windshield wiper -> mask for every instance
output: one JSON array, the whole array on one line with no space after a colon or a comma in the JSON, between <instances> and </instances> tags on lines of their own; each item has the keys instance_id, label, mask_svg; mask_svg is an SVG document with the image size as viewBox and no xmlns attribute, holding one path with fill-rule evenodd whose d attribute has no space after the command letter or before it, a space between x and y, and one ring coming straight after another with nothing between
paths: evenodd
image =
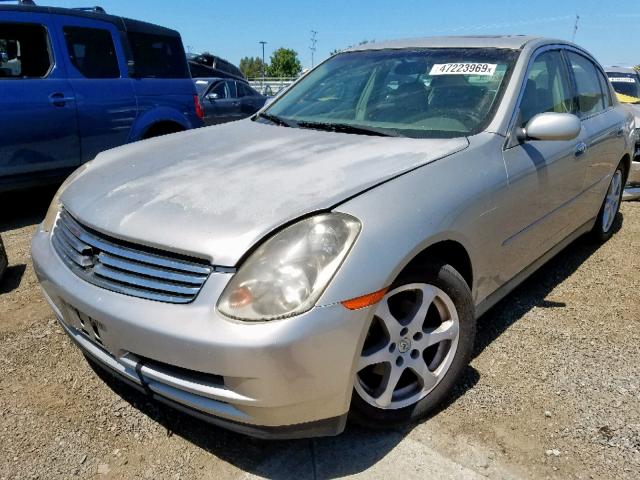
<instances>
[{"instance_id":1,"label":"windshield wiper","mask_svg":"<svg viewBox=\"0 0 640 480\"><path fill-rule=\"evenodd\" d=\"M403 136L398 133L384 129L378 129L370 127L360 126L342 123L330 123L306 121L301 121L296 123L299 128L304 128L330 131L340 133L349 133L374 136L391 137L398 137Z\"/></svg>"},{"instance_id":2,"label":"windshield wiper","mask_svg":"<svg viewBox=\"0 0 640 480\"><path fill-rule=\"evenodd\" d=\"M293 127L296 125L294 124L289 122L278 116L266 113L258 113L256 117L265 119L277 125L287 127Z\"/></svg>"}]
</instances>

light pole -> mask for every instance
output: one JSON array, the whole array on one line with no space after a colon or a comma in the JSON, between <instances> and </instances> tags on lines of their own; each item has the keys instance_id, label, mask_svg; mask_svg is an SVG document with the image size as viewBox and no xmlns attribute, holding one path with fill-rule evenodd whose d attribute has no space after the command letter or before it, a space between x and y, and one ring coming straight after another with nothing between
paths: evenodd
<instances>
[{"instance_id":1,"label":"light pole","mask_svg":"<svg viewBox=\"0 0 640 480\"><path fill-rule=\"evenodd\" d=\"M316 50L317 39L316 38L318 32L314 30L311 30L312 35L311 42L310 50L311 52L311 68L315 67L314 66L314 57Z\"/></svg>"},{"instance_id":2,"label":"light pole","mask_svg":"<svg viewBox=\"0 0 640 480\"><path fill-rule=\"evenodd\" d=\"M264 92L265 72L265 45L268 43L265 41L260 41L259 43L261 44L262 48L262 66L261 64L262 70L262 77L261 88Z\"/></svg>"}]
</instances>

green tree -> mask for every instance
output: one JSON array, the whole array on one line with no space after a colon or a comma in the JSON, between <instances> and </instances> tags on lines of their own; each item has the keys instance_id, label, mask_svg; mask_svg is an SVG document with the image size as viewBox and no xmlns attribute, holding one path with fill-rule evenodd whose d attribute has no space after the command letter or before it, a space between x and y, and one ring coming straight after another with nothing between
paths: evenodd
<instances>
[{"instance_id":1,"label":"green tree","mask_svg":"<svg viewBox=\"0 0 640 480\"><path fill-rule=\"evenodd\" d=\"M250 79L262 77L263 71L263 67L266 73L267 66L263 64L262 60L258 57L245 57L240 60L239 68L248 79Z\"/></svg>"},{"instance_id":2,"label":"green tree","mask_svg":"<svg viewBox=\"0 0 640 480\"><path fill-rule=\"evenodd\" d=\"M294 77L299 75L303 69L296 50L284 48L280 48L275 51L271 57L269 66L268 67L268 75L272 77Z\"/></svg>"},{"instance_id":3,"label":"green tree","mask_svg":"<svg viewBox=\"0 0 640 480\"><path fill-rule=\"evenodd\" d=\"M640 71L640 65L636 65L634 68L635 70Z\"/></svg>"}]
</instances>

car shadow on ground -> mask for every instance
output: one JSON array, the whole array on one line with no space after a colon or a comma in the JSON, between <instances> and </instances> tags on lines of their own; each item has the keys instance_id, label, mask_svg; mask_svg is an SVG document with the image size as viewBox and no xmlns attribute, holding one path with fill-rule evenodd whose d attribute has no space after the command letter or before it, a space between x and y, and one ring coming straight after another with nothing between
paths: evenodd
<instances>
[{"instance_id":1,"label":"car shadow on ground","mask_svg":"<svg viewBox=\"0 0 640 480\"><path fill-rule=\"evenodd\" d=\"M178 435L208 452L246 472L274 479L295 478L334 478L361 473L379 462L401 442L417 425L405 428L384 431L367 429L349 423L344 433L336 437L305 440L271 441L253 439L210 425L150 400L143 394L119 381L100 369L95 369L112 390L145 414L166 428L167 435ZM582 263L598 249L599 245L586 238L581 238L571 244L495 306L480 319L474 357L478 355L512 325L534 307L559 308L565 305L545 299L555 287L575 272ZM445 409L477 384L481 373L468 365L461 381L448 399L433 415ZM618 231L622 224L622 214L618 215L614 229Z\"/></svg>"},{"instance_id":2,"label":"car shadow on ground","mask_svg":"<svg viewBox=\"0 0 640 480\"><path fill-rule=\"evenodd\" d=\"M562 302L558 302L547 300L549 293L558 285L570 276L592 255L602 246L587 234L576 240L544 265L478 320L478 326L474 357L479 355L483 350L523 316L534 307L545 308L562 308L567 305ZM623 215L620 211L615 220L614 227L614 234L622 228Z\"/></svg>"},{"instance_id":3,"label":"car shadow on ground","mask_svg":"<svg viewBox=\"0 0 640 480\"><path fill-rule=\"evenodd\" d=\"M51 201L58 187L58 184L41 187L9 192L0 193L0 206L2 204L0 222L0 233L40 223L44 218Z\"/></svg>"},{"instance_id":4,"label":"car shadow on ground","mask_svg":"<svg viewBox=\"0 0 640 480\"><path fill-rule=\"evenodd\" d=\"M21 264L19 265L9 266L0 280L0 295L8 293L18 288L20 284L22 278L26 270L26 264Z\"/></svg>"}]
</instances>

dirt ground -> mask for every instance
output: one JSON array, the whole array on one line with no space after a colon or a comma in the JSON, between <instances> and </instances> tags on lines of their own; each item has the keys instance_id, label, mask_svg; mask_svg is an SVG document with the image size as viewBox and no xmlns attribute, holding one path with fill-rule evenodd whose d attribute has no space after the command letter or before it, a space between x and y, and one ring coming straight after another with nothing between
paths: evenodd
<instances>
[{"instance_id":1,"label":"dirt ground","mask_svg":"<svg viewBox=\"0 0 640 480\"><path fill-rule=\"evenodd\" d=\"M62 332L41 295L30 260L29 242L36 223L42 219L52 192L51 188L0 197L0 231L8 252L10 268L0 287L0 478L254 478L332 478L350 476L369 478L525 478L638 479L640 470L640 202L623 204L617 235L600 247L579 239L480 320L476 354L461 385L440 413L412 428L400 431L372 432L349 426L344 434L335 438L279 442L256 441L202 423L155 403L104 375L98 376Z\"/></svg>"}]
</instances>

